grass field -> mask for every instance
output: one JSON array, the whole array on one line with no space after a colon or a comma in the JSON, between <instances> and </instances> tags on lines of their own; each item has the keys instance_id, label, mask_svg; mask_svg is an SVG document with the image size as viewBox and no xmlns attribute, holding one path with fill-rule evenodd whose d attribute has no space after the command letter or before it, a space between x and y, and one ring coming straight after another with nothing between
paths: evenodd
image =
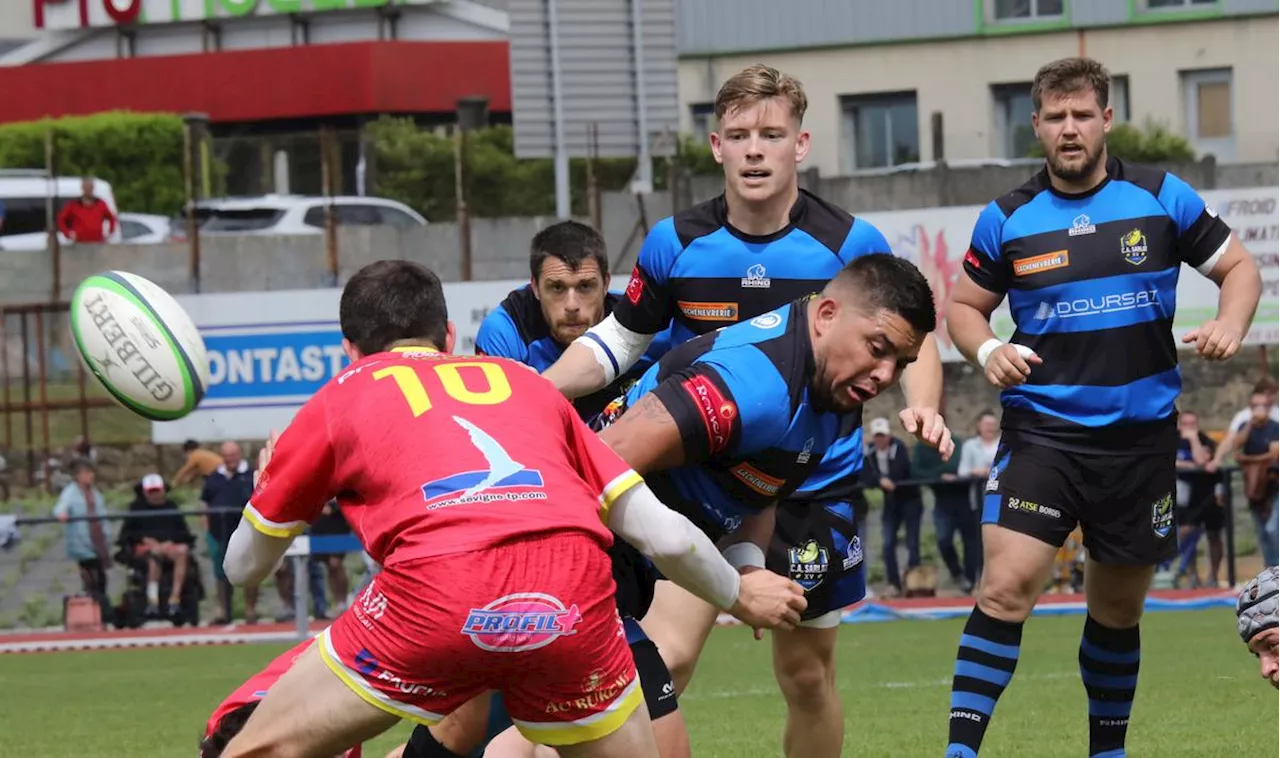
<instances>
[{"instance_id":1,"label":"grass field","mask_svg":"<svg viewBox=\"0 0 1280 758\"><path fill-rule=\"evenodd\" d=\"M44 758L191 756L207 715L223 697L287 646L279 645L236 646L0 656L0 680L5 688L0 723L4 755ZM1230 609L1152 614L1143 622L1144 656L1129 742L1129 756L1230 756L1270 754L1277 746L1277 694L1258 674L1255 662L1236 637ZM841 630L838 680L847 720L846 756L940 756L945 742L950 673L962 620L848 625ZM1037 617L1028 624L1016 677L999 705L982 755L997 756L1075 757L1087 755L1085 700L1075 661L1082 617ZM696 757L747 758L779 755L784 707L772 679L768 641L757 642L741 627L715 631L693 684L682 700ZM368 746L367 756L378 758L409 733L403 725Z\"/></svg>"}]
</instances>

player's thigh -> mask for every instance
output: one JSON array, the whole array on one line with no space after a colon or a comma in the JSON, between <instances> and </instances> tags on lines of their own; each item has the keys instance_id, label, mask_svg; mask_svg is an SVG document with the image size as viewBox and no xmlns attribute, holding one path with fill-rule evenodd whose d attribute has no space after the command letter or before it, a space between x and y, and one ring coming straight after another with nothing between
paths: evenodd
<instances>
[{"instance_id":1,"label":"player's thigh","mask_svg":"<svg viewBox=\"0 0 1280 758\"><path fill-rule=\"evenodd\" d=\"M536 745L523 736L516 727L512 726L493 738L487 745L483 754L484 758L538 758L539 750L547 751L548 749Z\"/></svg>"},{"instance_id":2,"label":"player's thigh","mask_svg":"<svg viewBox=\"0 0 1280 758\"><path fill-rule=\"evenodd\" d=\"M491 708L494 700L492 691L478 695L450 713L431 729L435 739L456 754L466 755L483 745L488 734ZM423 730L428 727L420 726Z\"/></svg>"},{"instance_id":3,"label":"player's thigh","mask_svg":"<svg viewBox=\"0 0 1280 758\"><path fill-rule=\"evenodd\" d=\"M835 676L835 653L839 624L826 627L801 626L789 631L773 630L772 635L773 664L775 676L781 690L788 701L821 699L834 690Z\"/></svg>"},{"instance_id":4,"label":"player's thigh","mask_svg":"<svg viewBox=\"0 0 1280 758\"><path fill-rule=\"evenodd\" d=\"M630 647L644 696L646 709L650 718L661 758L687 758L690 754L689 738L683 716L679 709L678 698L674 681L655 644L649 639L641 638L631 640ZM640 628L634 620L626 619L623 624L628 628L629 635Z\"/></svg>"},{"instance_id":5,"label":"player's thigh","mask_svg":"<svg viewBox=\"0 0 1280 758\"><path fill-rule=\"evenodd\" d=\"M840 624L843 609L864 599L866 590L863 566L863 550L852 503L845 501L783 501L777 508L774 531L766 557L766 569L788 577L804 588L808 604L802 615L802 626L822 629Z\"/></svg>"},{"instance_id":6,"label":"player's thigh","mask_svg":"<svg viewBox=\"0 0 1280 758\"><path fill-rule=\"evenodd\" d=\"M647 614L640 622L647 635L655 644L674 679L677 693L683 692L691 678L694 667L719 614L714 607L670 581L661 580L656 583L653 602Z\"/></svg>"},{"instance_id":7,"label":"player's thigh","mask_svg":"<svg viewBox=\"0 0 1280 758\"><path fill-rule=\"evenodd\" d=\"M1109 566L1124 567L1149 567L1173 558L1177 553L1177 517L1175 513L1176 457L1173 453L1151 455L1098 455L1082 457L1082 477L1087 484L1088 496L1081 517L1084 544L1092 561Z\"/></svg>"},{"instance_id":8,"label":"player's thigh","mask_svg":"<svg viewBox=\"0 0 1280 758\"><path fill-rule=\"evenodd\" d=\"M637 708L632 712L621 726L603 737L586 742L558 747L557 751L562 758L660 758L651 722L645 709Z\"/></svg>"},{"instance_id":9,"label":"player's thigh","mask_svg":"<svg viewBox=\"0 0 1280 758\"><path fill-rule=\"evenodd\" d=\"M228 745L222 754L224 758L265 755L278 756L323 756L336 755L353 746L380 734L399 720L397 716L367 702L345 683L324 661L318 643L308 648L270 689L243 729Z\"/></svg>"}]
</instances>

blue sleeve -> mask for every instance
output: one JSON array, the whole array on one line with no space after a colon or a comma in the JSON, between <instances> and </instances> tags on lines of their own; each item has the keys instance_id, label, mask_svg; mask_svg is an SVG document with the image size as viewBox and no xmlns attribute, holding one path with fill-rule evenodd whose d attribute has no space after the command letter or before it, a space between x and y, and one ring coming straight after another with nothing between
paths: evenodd
<instances>
[{"instance_id":1,"label":"blue sleeve","mask_svg":"<svg viewBox=\"0 0 1280 758\"><path fill-rule=\"evenodd\" d=\"M686 465L713 460L734 460L770 447L784 436L790 421L789 414L778 410L790 407L790 397L785 381L767 357L754 347L746 346L719 352L667 377L653 391L676 422L684 442Z\"/></svg>"},{"instance_id":2,"label":"blue sleeve","mask_svg":"<svg viewBox=\"0 0 1280 758\"><path fill-rule=\"evenodd\" d=\"M1189 265L1197 267L1209 260L1228 240L1231 230L1212 208L1208 207L1195 190L1179 177L1171 173L1166 173L1158 195L1158 200L1175 224L1178 234L1177 247L1180 259Z\"/></svg>"},{"instance_id":3,"label":"blue sleeve","mask_svg":"<svg viewBox=\"0 0 1280 758\"><path fill-rule=\"evenodd\" d=\"M520 336L514 321L504 308L500 306L489 312L478 330L475 345L477 354L506 358L525 363L528 358L528 347Z\"/></svg>"},{"instance_id":4,"label":"blue sleeve","mask_svg":"<svg viewBox=\"0 0 1280 758\"><path fill-rule=\"evenodd\" d=\"M893 254L890 246L886 239L877 227L859 217L855 217L849 232L844 241L839 252L840 259L846 264L858 257L869 254L882 253Z\"/></svg>"},{"instance_id":5,"label":"blue sleeve","mask_svg":"<svg viewBox=\"0 0 1280 758\"><path fill-rule=\"evenodd\" d=\"M972 234L970 246L963 259L963 266L970 279L986 290L1003 295L1008 289L1008 264L1002 253L1002 236L1006 216L997 203L993 201L983 208L979 215Z\"/></svg>"},{"instance_id":6,"label":"blue sleeve","mask_svg":"<svg viewBox=\"0 0 1280 758\"><path fill-rule=\"evenodd\" d=\"M624 293L614 307L613 313L622 326L636 333L655 334L670 324L673 310L673 300L669 288L672 267L682 248L673 218L668 217L653 227L647 235Z\"/></svg>"}]
</instances>

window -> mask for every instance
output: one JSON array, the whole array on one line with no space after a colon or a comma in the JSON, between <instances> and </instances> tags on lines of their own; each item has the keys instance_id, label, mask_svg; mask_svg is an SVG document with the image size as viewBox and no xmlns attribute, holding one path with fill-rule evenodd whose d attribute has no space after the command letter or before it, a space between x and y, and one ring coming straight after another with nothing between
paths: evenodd
<instances>
[{"instance_id":1,"label":"window","mask_svg":"<svg viewBox=\"0 0 1280 758\"><path fill-rule=\"evenodd\" d=\"M420 223L408 214L398 209L384 206L377 206L376 209L380 216L382 223L396 227L406 229L420 227Z\"/></svg>"},{"instance_id":2,"label":"window","mask_svg":"<svg viewBox=\"0 0 1280 758\"><path fill-rule=\"evenodd\" d=\"M1111 85L1109 98L1113 113L1113 121L1117 123L1129 122L1130 116L1129 81L1127 75L1113 75Z\"/></svg>"},{"instance_id":3,"label":"window","mask_svg":"<svg viewBox=\"0 0 1280 758\"><path fill-rule=\"evenodd\" d=\"M1197 6L1215 6L1219 0L1146 0L1146 5L1149 10L1190 7Z\"/></svg>"},{"instance_id":4,"label":"window","mask_svg":"<svg viewBox=\"0 0 1280 758\"><path fill-rule=\"evenodd\" d=\"M371 205L351 204L335 205L335 213L337 224L344 226L376 226L381 224L382 220L377 208Z\"/></svg>"},{"instance_id":5,"label":"window","mask_svg":"<svg viewBox=\"0 0 1280 758\"><path fill-rule=\"evenodd\" d=\"M1212 69L1182 72L1185 119L1188 138L1201 155L1212 154L1221 162L1233 162L1235 155L1235 146L1232 111L1232 69Z\"/></svg>"},{"instance_id":6,"label":"window","mask_svg":"<svg viewBox=\"0 0 1280 758\"><path fill-rule=\"evenodd\" d=\"M200 227L201 231L208 232L235 232L262 231L272 228L284 214L283 210L272 208L247 208L245 209L220 209L211 211L207 220Z\"/></svg>"},{"instance_id":7,"label":"window","mask_svg":"<svg viewBox=\"0 0 1280 758\"><path fill-rule=\"evenodd\" d=\"M992 85L996 147L996 156L1008 159L1028 157L1036 140L1031 121L1033 106L1031 96L1031 82L1024 83Z\"/></svg>"},{"instance_id":8,"label":"window","mask_svg":"<svg viewBox=\"0 0 1280 758\"><path fill-rule=\"evenodd\" d=\"M846 171L887 167L920 161L917 103L916 92L907 92L842 98L843 163Z\"/></svg>"},{"instance_id":9,"label":"window","mask_svg":"<svg viewBox=\"0 0 1280 758\"><path fill-rule=\"evenodd\" d=\"M1063 17L1064 7L1064 0L993 0L992 16L995 21L1014 21L1048 19L1057 19Z\"/></svg>"},{"instance_id":10,"label":"window","mask_svg":"<svg viewBox=\"0 0 1280 758\"><path fill-rule=\"evenodd\" d=\"M692 125L691 132L695 140L704 144L708 141L709 134L717 128L713 103L697 103L689 105Z\"/></svg>"},{"instance_id":11,"label":"window","mask_svg":"<svg viewBox=\"0 0 1280 758\"><path fill-rule=\"evenodd\" d=\"M144 224L137 221L125 219L118 222L123 240L128 240L143 236L152 233L151 229Z\"/></svg>"}]
</instances>

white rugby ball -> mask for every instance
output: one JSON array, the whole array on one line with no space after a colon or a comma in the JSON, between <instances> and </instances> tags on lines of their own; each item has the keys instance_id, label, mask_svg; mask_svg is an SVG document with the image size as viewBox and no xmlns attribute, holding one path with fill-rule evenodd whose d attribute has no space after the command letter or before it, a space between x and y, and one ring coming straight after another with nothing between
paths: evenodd
<instances>
[{"instance_id":1,"label":"white rugby ball","mask_svg":"<svg viewBox=\"0 0 1280 758\"><path fill-rule=\"evenodd\" d=\"M209 383L209 367L205 344L190 317L171 295L152 282L138 275L120 271L108 271L88 277L77 287L70 302L71 328L82 362L118 403L141 416L156 421L177 420L191 413L203 398Z\"/></svg>"}]
</instances>

